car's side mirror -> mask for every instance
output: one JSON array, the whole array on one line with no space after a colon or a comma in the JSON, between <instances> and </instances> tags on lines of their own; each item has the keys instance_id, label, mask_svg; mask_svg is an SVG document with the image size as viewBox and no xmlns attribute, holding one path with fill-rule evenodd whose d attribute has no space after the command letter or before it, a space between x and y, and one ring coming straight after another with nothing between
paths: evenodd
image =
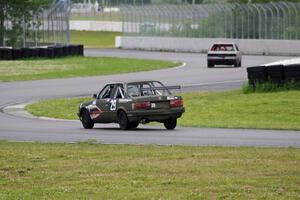
<instances>
[{"instance_id":1,"label":"car's side mirror","mask_svg":"<svg viewBox=\"0 0 300 200\"><path fill-rule=\"evenodd\" d=\"M97 99L97 94L93 94L92 97L92 98Z\"/></svg>"}]
</instances>

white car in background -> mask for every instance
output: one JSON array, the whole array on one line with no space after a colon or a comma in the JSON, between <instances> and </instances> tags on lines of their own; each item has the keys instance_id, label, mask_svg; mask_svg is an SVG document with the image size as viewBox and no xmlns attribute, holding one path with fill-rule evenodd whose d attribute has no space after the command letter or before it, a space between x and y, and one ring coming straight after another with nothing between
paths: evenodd
<instances>
[{"instance_id":1,"label":"white car in background","mask_svg":"<svg viewBox=\"0 0 300 200\"><path fill-rule=\"evenodd\" d=\"M240 51L238 47L235 43L227 43L223 42L221 43L214 43L210 50L208 51L207 58L207 64L208 68L211 68L215 66L216 65L232 65L236 67L241 67L242 61L242 56Z\"/></svg>"}]
</instances>

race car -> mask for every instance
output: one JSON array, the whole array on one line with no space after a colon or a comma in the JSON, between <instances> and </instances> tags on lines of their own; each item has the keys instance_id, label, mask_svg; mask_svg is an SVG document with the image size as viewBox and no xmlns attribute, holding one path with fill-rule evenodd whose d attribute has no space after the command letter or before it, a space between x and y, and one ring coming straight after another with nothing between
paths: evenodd
<instances>
[{"instance_id":1,"label":"race car","mask_svg":"<svg viewBox=\"0 0 300 200\"><path fill-rule=\"evenodd\" d=\"M99 93L93 95L94 100L89 102L81 103L77 114L85 129L89 129L93 128L95 123L118 123L121 130L125 130L137 128L140 123L158 122L163 123L166 129L170 130L175 129L177 122L177 118L180 118L185 111L183 104L183 100L181 96L173 96L170 91L170 89L179 89L181 86L171 86L167 87L158 81L141 81L137 82L130 82L126 83L122 82L112 83L107 84Z\"/></svg>"},{"instance_id":2,"label":"race car","mask_svg":"<svg viewBox=\"0 0 300 200\"><path fill-rule=\"evenodd\" d=\"M208 68L211 68L215 66L216 65L233 65L236 67L241 67L242 60L242 56L237 45L233 43L226 43L222 42L224 43L215 43L208 52L207 57L207 64Z\"/></svg>"}]
</instances>

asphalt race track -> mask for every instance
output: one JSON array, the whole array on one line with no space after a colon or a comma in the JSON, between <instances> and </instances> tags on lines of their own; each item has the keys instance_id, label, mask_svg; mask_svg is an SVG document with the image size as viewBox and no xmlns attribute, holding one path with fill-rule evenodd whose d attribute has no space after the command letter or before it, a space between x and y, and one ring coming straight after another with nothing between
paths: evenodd
<instances>
[{"instance_id":1,"label":"asphalt race track","mask_svg":"<svg viewBox=\"0 0 300 200\"><path fill-rule=\"evenodd\" d=\"M183 85L182 92L189 91L207 90L212 91L225 90L239 88L247 79L246 67L253 66L288 58L290 57L258 56L243 56L243 67L239 68L224 67L220 67L209 69L206 66L206 54L153 52L110 49L102 50L85 50L85 55L90 56L99 56L122 57L143 58L169 60L178 61L186 63L184 67L154 71L96 77L75 78L31 81L4 83L0 82L0 140L21 141L60 142L72 142L85 141L90 139L94 139L102 143L125 144L196 145L247 146L274 146L287 147L289 146L300 147L300 131L247 130L243 129L185 128L179 127L173 131L168 131L161 127L153 127L140 125L137 130L127 131L121 131L116 124L107 124L109 125L96 124L94 130L84 130L79 121L63 121L35 119L26 118L19 116L15 116L2 112L6 106L36 101L42 99L64 97L85 96L97 92L108 82L114 81L153 80L159 80L168 85Z\"/></svg>"}]
</instances>

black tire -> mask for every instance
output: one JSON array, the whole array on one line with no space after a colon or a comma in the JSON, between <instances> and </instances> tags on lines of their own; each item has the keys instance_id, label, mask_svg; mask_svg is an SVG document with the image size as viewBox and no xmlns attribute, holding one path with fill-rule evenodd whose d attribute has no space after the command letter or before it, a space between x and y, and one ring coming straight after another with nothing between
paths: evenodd
<instances>
[{"instance_id":1,"label":"black tire","mask_svg":"<svg viewBox=\"0 0 300 200\"><path fill-rule=\"evenodd\" d=\"M130 128L130 123L128 119L127 115L124 111L120 111L118 114L118 121L120 129L125 130L131 129Z\"/></svg>"},{"instance_id":2,"label":"black tire","mask_svg":"<svg viewBox=\"0 0 300 200\"><path fill-rule=\"evenodd\" d=\"M135 122L130 122L130 128L133 129L137 128L139 124L139 121L133 121Z\"/></svg>"},{"instance_id":3,"label":"black tire","mask_svg":"<svg viewBox=\"0 0 300 200\"><path fill-rule=\"evenodd\" d=\"M210 62L208 62L208 66L206 67L210 68L215 67L213 66L215 65Z\"/></svg>"},{"instance_id":4,"label":"black tire","mask_svg":"<svg viewBox=\"0 0 300 200\"><path fill-rule=\"evenodd\" d=\"M243 66L242 65L242 61L239 62L239 67Z\"/></svg>"},{"instance_id":5,"label":"black tire","mask_svg":"<svg viewBox=\"0 0 300 200\"><path fill-rule=\"evenodd\" d=\"M164 125L167 130L171 130L175 129L175 128L177 124L177 119L175 118L171 118L167 120L164 122Z\"/></svg>"},{"instance_id":6,"label":"black tire","mask_svg":"<svg viewBox=\"0 0 300 200\"><path fill-rule=\"evenodd\" d=\"M234 67L239 67L239 62L237 60L234 65Z\"/></svg>"},{"instance_id":7,"label":"black tire","mask_svg":"<svg viewBox=\"0 0 300 200\"><path fill-rule=\"evenodd\" d=\"M84 128L87 129L92 129L94 127L94 123L90 117L90 114L89 113L85 108L82 112L81 117L82 117L81 121Z\"/></svg>"}]
</instances>

